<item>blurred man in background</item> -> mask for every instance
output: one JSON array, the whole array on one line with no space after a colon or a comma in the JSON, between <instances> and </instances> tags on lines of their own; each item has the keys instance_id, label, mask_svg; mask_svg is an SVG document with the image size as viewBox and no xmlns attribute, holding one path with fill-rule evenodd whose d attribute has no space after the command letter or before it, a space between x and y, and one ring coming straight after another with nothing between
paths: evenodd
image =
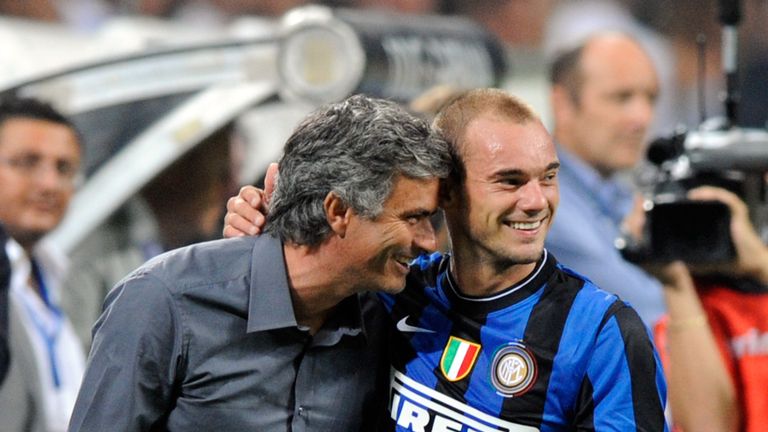
<instances>
[{"instance_id":1,"label":"blurred man in background","mask_svg":"<svg viewBox=\"0 0 768 432\"><path fill-rule=\"evenodd\" d=\"M62 431L66 428L79 387L84 367L84 357L80 343L69 321L59 308L60 290L64 269L60 258L37 247L40 239L56 227L63 218L75 189L75 182L81 159L81 147L78 134L71 122L48 105L33 99L13 98L0 103L0 212L0 221L6 228L9 238L2 246L9 257L11 267L9 332L11 360L7 378L0 390L0 429L10 432L23 431Z\"/></svg>"},{"instance_id":2,"label":"blurred man in background","mask_svg":"<svg viewBox=\"0 0 768 432\"><path fill-rule=\"evenodd\" d=\"M646 134L653 117L658 88L658 80L651 60L640 45L631 37L617 33L597 33L576 47L562 53L555 59L551 67L551 101L554 117L553 133L561 163L561 194L560 215L553 225L546 246L562 261L594 281L597 285L627 301L636 309L647 325L651 326L665 311L661 284L641 268L623 258L613 243L622 234L624 221L638 200L631 186L619 174L636 167L644 155Z\"/></svg>"}]
</instances>

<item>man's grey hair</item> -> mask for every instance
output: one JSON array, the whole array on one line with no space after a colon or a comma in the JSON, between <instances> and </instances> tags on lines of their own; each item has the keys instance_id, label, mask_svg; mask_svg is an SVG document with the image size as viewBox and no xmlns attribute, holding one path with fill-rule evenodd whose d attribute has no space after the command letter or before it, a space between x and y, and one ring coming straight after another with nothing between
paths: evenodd
<instances>
[{"instance_id":1,"label":"man's grey hair","mask_svg":"<svg viewBox=\"0 0 768 432\"><path fill-rule=\"evenodd\" d=\"M308 116L295 130L285 144L284 153L279 162L279 177L270 205L266 230L284 241L302 245L315 246L322 242L330 232L323 204L328 193L333 192L360 216L372 219L380 214L398 176L415 179L444 178L449 174L451 165L448 144L435 133L426 122L408 113L399 105L393 102L357 95L340 102L328 105Z\"/></svg>"}]
</instances>

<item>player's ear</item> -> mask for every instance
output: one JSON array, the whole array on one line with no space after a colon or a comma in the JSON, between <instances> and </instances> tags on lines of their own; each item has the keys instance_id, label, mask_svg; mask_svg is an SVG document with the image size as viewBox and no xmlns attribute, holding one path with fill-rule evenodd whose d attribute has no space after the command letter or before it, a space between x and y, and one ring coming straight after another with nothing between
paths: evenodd
<instances>
[{"instance_id":1,"label":"player's ear","mask_svg":"<svg viewBox=\"0 0 768 432\"><path fill-rule=\"evenodd\" d=\"M342 238L346 235L346 231L348 227L353 211L344 201L342 198L332 191L327 194L324 200L323 205L327 221L333 232L337 235Z\"/></svg>"}]
</instances>

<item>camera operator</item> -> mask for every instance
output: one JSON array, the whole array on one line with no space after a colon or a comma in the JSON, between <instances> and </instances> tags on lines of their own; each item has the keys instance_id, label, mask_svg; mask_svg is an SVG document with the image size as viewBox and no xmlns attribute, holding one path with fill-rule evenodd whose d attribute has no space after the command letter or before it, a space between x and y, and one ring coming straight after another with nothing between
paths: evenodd
<instances>
[{"instance_id":1,"label":"camera operator","mask_svg":"<svg viewBox=\"0 0 768 432\"><path fill-rule=\"evenodd\" d=\"M684 431L768 431L768 393L764 390L768 380L768 257L768 251L750 221L748 207L738 196L724 189L705 186L690 190L687 198L704 201L719 201L727 205L731 213L730 232L736 255L735 260L727 265L697 265L674 262L654 271L664 285L664 295L668 309L668 316L655 327L657 345L663 359L669 387L669 399L674 423Z\"/></svg>"}]
</instances>

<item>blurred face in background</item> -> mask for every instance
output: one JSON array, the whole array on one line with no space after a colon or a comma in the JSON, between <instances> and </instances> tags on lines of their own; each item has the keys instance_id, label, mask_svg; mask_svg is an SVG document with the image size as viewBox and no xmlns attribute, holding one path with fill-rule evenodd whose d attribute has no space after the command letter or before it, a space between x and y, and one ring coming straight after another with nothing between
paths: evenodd
<instances>
[{"instance_id":1,"label":"blurred face in background","mask_svg":"<svg viewBox=\"0 0 768 432\"><path fill-rule=\"evenodd\" d=\"M632 168L643 158L647 132L653 118L659 83L652 61L638 44L624 35L598 36L584 47L579 67L580 85L574 92L559 85L553 87L553 108L555 115L555 137L561 145L595 168L604 176L609 176L617 171Z\"/></svg>"},{"instance_id":2,"label":"blurred face in background","mask_svg":"<svg viewBox=\"0 0 768 432\"><path fill-rule=\"evenodd\" d=\"M44 120L25 118L11 118L0 124L0 200L0 220L5 226L9 234L24 247L29 249L43 236L52 230L61 222L75 189L74 181L80 165L81 151L76 134L68 126Z\"/></svg>"}]
</instances>

